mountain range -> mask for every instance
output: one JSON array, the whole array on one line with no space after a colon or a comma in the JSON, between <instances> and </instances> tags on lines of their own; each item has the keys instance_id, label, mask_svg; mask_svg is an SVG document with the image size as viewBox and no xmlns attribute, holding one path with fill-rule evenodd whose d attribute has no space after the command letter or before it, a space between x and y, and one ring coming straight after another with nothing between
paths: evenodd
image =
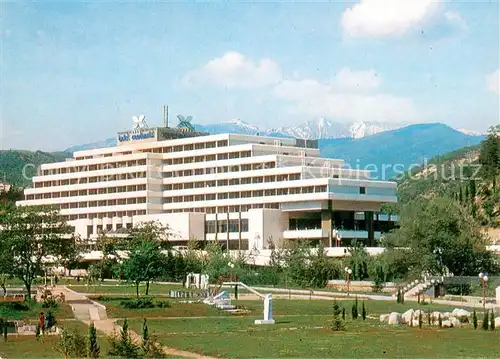
<instances>
[{"instance_id":1,"label":"mountain range","mask_svg":"<svg viewBox=\"0 0 500 359\"><path fill-rule=\"evenodd\" d=\"M312 139L361 138L382 132L399 128L406 125L402 124L379 122L372 122L368 121L351 123L342 123L329 120L325 118L320 118L316 120L306 121L295 126L268 127L253 125L239 119L235 119L218 123L206 124L194 124L196 130L211 133L235 133L267 136L276 137L292 137L304 139ZM104 140L92 143L75 145L66 149L65 152L73 152L82 150L113 146L116 145L116 138L109 138Z\"/></svg>"},{"instance_id":2,"label":"mountain range","mask_svg":"<svg viewBox=\"0 0 500 359\"><path fill-rule=\"evenodd\" d=\"M371 169L373 178L388 179L393 178L413 165L420 165L430 158L441 154L477 144L483 139L485 135L478 135L462 130L456 130L447 125L440 123L406 125L402 124L371 122L365 122L345 124L331 121L324 118L313 121L308 121L294 127L267 128L249 124L238 119L230 121L206 125L194 125L198 131L213 133L234 133L281 137L293 137L309 139L314 138L319 139L319 146L322 157L344 159L350 168ZM68 148L66 152L103 147L116 145L116 138L110 138L102 141Z\"/></svg>"}]
</instances>

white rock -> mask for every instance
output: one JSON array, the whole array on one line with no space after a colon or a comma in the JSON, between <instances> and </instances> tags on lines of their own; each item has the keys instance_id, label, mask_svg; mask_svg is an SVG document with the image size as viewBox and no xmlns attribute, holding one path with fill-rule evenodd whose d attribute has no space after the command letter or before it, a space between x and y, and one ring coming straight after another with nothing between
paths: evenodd
<instances>
[{"instance_id":1,"label":"white rock","mask_svg":"<svg viewBox=\"0 0 500 359\"><path fill-rule=\"evenodd\" d=\"M390 315L391 314L384 314L380 315L380 322L382 322L383 323L388 322Z\"/></svg>"},{"instance_id":2,"label":"white rock","mask_svg":"<svg viewBox=\"0 0 500 359\"><path fill-rule=\"evenodd\" d=\"M455 308L452 313L454 317L460 317L464 316L469 317L471 316L471 313L466 310L458 308Z\"/></svg>"},{"instance_id":3,"label":"white rock","mask_svg":"<svg viewBox=\"0 0 500 359\"><path fill-rule=\"evenodd\" d=\"M442 323L442 327L445 328L451 328L453 326L450 320L443 320Z\"/></svg>"},{"instance_id":4,"label":"white rock","mask_svg":"<svg viewBox=\"0 0 500 359\"><path fill-rule=\"evenodd\" d=\"M469 318L471 317L471 313L466 310L457 308L453 310L452 315L457 318L463 323L465 323L469 322Z\"/></svg>"},{"instance_id":5,"label":"white rock","mask_svg":"<svg viewBox=\"0 0 500 359\"><path fill-rule=\"evenodd\" d=\"M421 313L423 318L424 316L425 318L426 313L423 311L418 309L414 311L414 317L418 318L418 317L420 314Z\"/></svg>"},{"instance_id":6,"label":"white rock","mask_svg":"<svg viewBox=\"0 0 500 359\"><path fill-rule=\"evenodd\" d=\"M444 319L448 319L448 318L452 317L452 313L448 312L443 312L445 313L442 313L441 317Z\"/></svg>"},{"instance_id":7,"label":"white rock","mask_svg":"<svg viewBox=\"0 0 500 359\"><path fill-rule=\"evenodd\" d=\"M418 327L419 326L419 322L418 318L414 318L411 323L412 323L413 328L414 327Z\"/></svg>"},{"instance_id":8,"label":"white rock","mask_svg":"<svg viewBox=\"0 0 500 359\"><path fill-rule=\"evenodd\" d=\"M439 318L439 316L443 317L442 316L441 312L440 312L435 311L431 313L431 319L434 319L436 322Z\"/></svg>"},{"instance_id":9,"label":"white rock","mask_svg":"<svg viewBox=\"0 0 500 359\"><path fill-rule=\"evenodd\" d=\"M393 325L401 324L401 314L396 312L393 312L389 314L388 324Z\"/></svg>"},{"instance_id":10,"label":"white rock","mask_svg":"<svg viewBox=\"0 0 500 359\"><path fill-rule=\"evenodd\" d=\"M496 317L495 320L495 328L499 328L500 330L500 317Z\"/></svg>"},{"instance_id":11,"label":"white rock","mask_svg":"<svg viewBox=\"0 0 500 359\"><path fill-rule=\"evenodd\" d=\"M409 324L410 322L415 316L413 309L409 309L401 315L402 319L401 320L403 324Z\"/></svg>"},{"instance_id":12,"label":"white rock","mask_svg":"<svg viewBox=\"0 0 500 359\"><path fill-rule=\"evenodd\" d=\"M459 319L455 317L451 317L449 321L450 321L453 327L462 327L462 325Z\"/></svg>"}]
</instances>

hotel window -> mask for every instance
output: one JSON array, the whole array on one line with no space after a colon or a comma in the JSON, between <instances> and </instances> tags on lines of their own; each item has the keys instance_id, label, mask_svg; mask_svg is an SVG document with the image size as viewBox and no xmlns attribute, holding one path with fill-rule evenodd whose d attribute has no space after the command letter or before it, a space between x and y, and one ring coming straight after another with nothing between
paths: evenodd
<instances>
[{"instance_id":1,"label":"hotel window","mask_svg":"<svg viewBox=\"0 0 500 359\"><path fill-rule=\"evenodd\" d=\"M184 158L184 164L194 163L193 162L193 157L188 157Z\"/></svg>"},{"instance_id":2,"label":"hotel window","mask_svg":"<svg viewBox=\"0 0 500 359\"><path fill-rule=\"evenodd\" d=\"M243 212L247 212L250 208L251 210L251 205L241 205L240 207L240 211Z\"/></svg>"},{"instance_id":3,"label":"hotel window","mask_svg":"<svg viewBox=\"0 0 500 359\"><path fill-rule=\"evenodd\" d=\"M207 155L206 157L206 161L215 161L216 159L216 155Z\"/></svg>"},{"instance_id":4,"label":"hotel window","mask_svg":"<svg viewBox=\"0 0 500 359\"><path fill-rule=\"evenodd\" d=\"M259 191L253 191L253 196L256 197L262 197L263 195L263 191L261 190L257 190Z\"/></svg>"},{"instance_id":5,"label":"hotel window","mask_svg":"<svg viewBox=\"0 0 500 359\"><path fill-rule=\"evenodd\" d=\"M239 166L235 165L237 166L231 166L230 168L230 172L239 172L240 169Z\"/></svg>"},{"instance_id":6,"label":"hotel window","mask_svg":"<svg viewBox=\"0 0 500 359\"><path fill-rule=\"evenodd\" d=\"M228 171L228 166L221 166L223 167L218 167L217 172L218 173L227 173Z\"/></svg>"},{"instance_id":7,"label":"hotel window","mask_svg":"<svg viewBox=\"0 0 500 359\"><path fill-rule=\"evenodd\" d=\"M205 160L205 156L196 156L194 160L196 162L203 162Z\"/></svg>"},{"instance_id":8,"label":"hotel window","mask_svg":"<svg viewBox=\"0 0 500 359\"><path fill-rule=\"evenodd\" d=\"M187 196L184 197L184 202L192 202L193 200L193 196L191 195Z\"/></svg>"},{"instance_id":9,"label":"hotel window","mask_svg":"<svg viewBox=\"0 0 500 359\"><path fill-rule=\"evenodd\" d=\"M204 201L205 199L205 195L201 194L203 195L195 195L195 201Z\"/></svg>"},{"instance_id":10,"label":"hotel window","mask_svg":"<svg viewBox=\"0 0 500 359\"><path fill-rule=\"evenodd\" d=\"M228 141L226 140L222 140L217 142L217 147L223 147L228 146Z\"/></svg>"},{"instance_id":11,"label":"hotel window","mask_svg":"<svg viewBox=\"0 0 500 359\"><path fill-rule=\"evenodd\" d=\"M277 195L287 195L288 193L288 188L280 188L282 189L277 189Z\"/></svg>"},{"instance_id":12,"label":"hotel window","mask_svg":"<svg viewBox=\"0 0 500 359\"><path fill-rule=\"evenodd\" d=\"M216 233L216 221L206 221L205 226L205 232L208 233Z\"/></svg>"},{"instance_id":13,"label":"hotel window","mask_svg":"<svg viewBox=\"0 0 500 359\"><path fill-rule=\"evenodd\" d=\"M200 149L204 149L205 147L205 143L196 143L195 145L195 149L199 150Z\"/></svg>"},{"instance_id":14,"label":"hotel window","mask_svg":"<svg viewBox=\"0 0 500 359\"><path fill-rule=\"evenodd\" d=\"M173 152L179 152L183 151L183 146L181 145L177 145L179 146L174 146L173 148Z\"/></svg>"},{"instance_id":15,"label":"hotel window","mask_svg":"<svg viewBox=\"0 0 500 359\"><path fill-rule=\"evenodd\" d=\"M239 220L235 219L230 219L229 222L229 232L239 232Z\"/></svg>"},{"instance_id":16,"label":"hotel window","mask_svg":"<svg viewBox=\"0 0 500 359\"><path fill-rule=\"evenodd\" d=\"M207 201L214 200L216 199L216 195L212 193L210 194L206 194L205 197Z\"/></svg>"},{"instance_id":17,"label":"hotel window","mask_svg":"<svg viewBox=\"0 0 500 359\"><path fill-rule=\"evenodd\" d=\"M228 208L227 206L223 206L221 207L217 207L217 212L220 213L226 213L228 212Z\"/></svg>"},{"instance_id":18,"label":"hotel window","mask_svg":"<svg viewBox=\"0 0 500 359\"><path fill-rule=\"evenodd\" d=\"M276 180L275 176L266 176L265 178L265 182L274 182Z\"/></svg>"},{"instance_id":19,"label":"hotel window","mask_svg":"<svg viewBox=\"0 0 500 359\"><path fill-rule=\"evenodd\" d=\"M317 186L316 185L315 190L316 193L321 192L326 192L327 190L327 186Z\"/></svg>"},{"instance_id":20,"label":"hotel window","mask_svg":"<svg viewBox=\"0 0 500 359\"><path fill-rule=\"evenodd\" d=\"M248 219L241 219L241 232L248 232Z\"/></svg>"},{"instance_id":21,"label":"hotel window","mask_svg":"<svg viewBox=\"0 0 500 359\"><path fill-rule=\"evenodd\" d=\"M265 196L272 196L276 195L276 190L274 189L269 189L271 190L266 190L265 192Z\"/></svg>"},{"instance_id":22,"label":"hotel window","mask_svg":"<svg viewBox=\"0 0 500 359\"><path fill-rule=\"evenodd\" d=\"M289 190L289 194L300 194L301 192L301 188L290 188Z\"/></svg>"},{"instance_id":23,"label":"hotel window","mask_svg":"<svg viewBox=\"0 0 500 359\"><path fill-rule=\"evenodd\" d=\"M214 207L206 207L205 210L206 213L209 214L215 214L216 212L216 208Z\"/></svg>"},{"instance_id":24,"label":"hotel window","mask_svg":"<svg viewBox=\"0 0 500 359\"><path fill-rule=\"evenodd\" d=\"M236 205L237 206L229 206L229 212L231 212L236 213L240 211L240 206Z\"/></svg>"},{"instance_id":25,"label":"hotel window","mask_svg":"<svg viewBox=\"0 0 500 359\"><path fill-rule=\"evenodd\" d=\"M229 194L229 198L231 199L240 198L240 193L238 192L230 192Z\"/></svg>"},{"instance_id":26,"label":"hotel window","mask_svg":"<svg viewBox=\"0 0 500 359\"><path fill-rule=\"evenodd\" d=\"M228 184L228 180L218 180L217 182L217 186L227 186Z\"/></svg>"},{"instance_id":27,"label":"hotel window","mask_svg":"<svg viewBox=\"0 0 500 359\"><path fill-rule=\"evenodd\" d=\"M249 164L242 164L241 167L241 171L247 171L251 170L251 165Z\"/></svg>"},{"instance_id":28,"label":"hotel window","mask_svg":"<svg viewBox=\"0 0 500 359\"><path fill-rule=\"evenodd\" d=\"M359 189L359 193L362 194L366 194L366 187L360 187Z\"/></svg>"},{"instance_id":29,"label":"hotel window","mask_svg":"<svg viewBox=\"0 0 500 359\"><path fill-rule=\"evenodd\" d=\"M248 178L241 178L240 183L240 184L244 185L245 184L251 184L251 178L247 177Z\"/></svg>"},{"instance_id":30,"label":"hotel window","mask_svg":"<svg viewBox=\"0 0 500 359\"><path fill-rule=\"evenodd\" d=\"M245 191L241 192L241 198L250 198L251 196L251 191Z\"/></svg>"},{"instance_id":31,"label":"hotel window","mask_svg":"<svg viewBox=\"0 0 500 359\"><path fill-rule=\"evenodd\" d=\"M252 179L252 183L263 183L263 177L253 177Z\"/></svg>"},{"instance_id":32,"label":"hotel window","mask_svg":"<svg viewBox=\"0 0 500 359\"><path fill-rule=\"evenodd\" d=\"M187 183L184 184L184 189L192 189L193 187L193 183L191 182Z\"/></svg>"},{"instance_id":33,"label":"hotel window","mask_svg":"<svg viewBox=\"0 0 500 359\"><path fill-rule=\"evenodd\" d=\"M183 188L183 184L181 183L175 183L177 184L173 184L173 189L176 190L182 190Z\"/></svg>"},{"instance_id":34,"label":"hotel window","mask_svg":"<svg viewBox=\"0 0 500 359\"><path fill-rule=\"evenodd\" d=\"M301 177L300 173L293 173L295 174L290 174L289 176L289 180L291 181L296 180L300 180L300 176Z\"/></svg>"},{"instance_id":35,"label":"hotel window","mask_svg":"<svg viewBox=\"0 0 500 359\"><path fill-rule=\"evenodd\" d=\"M229 185L239 185L240 183L240 179L236 178L237 179L233 179L229 180Z\"/></svg>"},{"instance_id":36,"label":"hotel window","mask_svg":"<svg viewBox=\"0 0 500 359\"><path fill-rule=\"evenodd\" d=\"M224 154L218 154L217 156L217 160L224 160L228 159L228 154L226 153L222 153Z\"/></svg>"},{"instance_id":37,"label":"hotel window","mask_svg":"<svg viewBox=\"0 0 500 359\"><path fill-rule=\"evenodd\" d=\"M215 187L216 185L216 181L206 181L206 186L209 187Z\"/></svg>"},{"instance_id":38,"label":"hotel window","mask_svg":"<svg viewBox=\"0 0 500 359\"><path fill-rule=\"evenodd\" d=\"M199 181L201 182L195 182L195 188L204 188L205 186L205 182L203 181Z\"/></svg>"},{"instance_id":39,"label":"hotel window","mask_svg":"<svg viewBox=\"0 0 500 359\"><path fill-rule=\"evenodd\" d=\"M312 193L314 192L314 188L313 186L309 186L307 187L303 187L302 189L302 193L305 194Z\"/></svg>"},{"instance_id":40,"label":"hotel window","mask_svg":"<svg viewBox=\"0 0 500 359\"><path fill-rule=\"evenodd\" d=\"M184 145L184 151L188 151L193 150L194 146L193 148L193 144L188 144Z\"/></svg>"},{"instance_id":41,"label":"hotel window","mask_svg":"<svg viewBox=\"0 0 500 359\"><path fill-rule=\"evenodd\" d=\"M220 193L217 195L217 199L219 200L223 199L227 199L228 197L228 193Z\"/></svg>"},{"instance_id":42,"label":"hotel window","mask_svg":"<svg viewBox=\"0 0 500 359\"><path fill-rule=\"evenodd\" d=\"M235 159L240 157L240 153L238 152L233 152L229 153L229 158L231 159Z\"/></svg>"},{"instance_id":43,"label":"hotel window","mask_svg":"<svg viewBox=\"0 0 500 359\"><path fill-rule=\"evenodd\" d=\"M251 151L241 151L240 156L242 158L251 157Z\"/></svg>"}]
</instances>

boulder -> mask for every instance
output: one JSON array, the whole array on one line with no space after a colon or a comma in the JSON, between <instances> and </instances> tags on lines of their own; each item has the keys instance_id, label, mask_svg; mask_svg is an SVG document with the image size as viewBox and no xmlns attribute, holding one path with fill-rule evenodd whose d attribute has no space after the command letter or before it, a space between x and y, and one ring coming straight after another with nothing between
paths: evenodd
<instances>
[{"instance_id":1,"label":"boulder","mask_svg":"<svg viewBox=\"0 0 500 359\"><path fill-rule=\"evenodd\" d=\"M442 323L442 327L445 328L451 328L453 326L450 320L443 320Z\"/></svg>"},{"instance_id":2,"label":"boulder","mask_svg":"<svg viewBox=\"0 0 500 359\"><path fill-rule=\"evenodd\" d=\"M388 324L392 325L396 325L401 324L401 314L396 312L393 312L389 314Z\"/></svg>"},{"instance_id":3,"label":"boulder","mask_svg":"<svg viewBox=\"0 0 500 359\"><path fill-rule=\"evenodd\" d=\"M417 309L419 310L415 310L414 313L414 317L416 317L417 319L421 312L423 318L424 316L425 318L426 314L424 311Z\"/></svg>"},{"instance_id":4,"label":"boulder","mask_svg":"<svg viewBox=\"0 0 500 359\"><path fill-rule=\"evenodd\" d=\"M470 317L471 317L471 313L466 310L457 308L453 310L452 314L454 317L459 319L462 323L466 323L468 322Z\"/></svg>"},{"instance_id":5,"label":"boulder","mask_svg":"<svg viewBox=\"0 0 500 359\"><path fill-rule=\"evenodd\" d=\"M433 320L437 322L439 318L439 316L443 317L441 313L442 312L439 312L435 311L431 313L431 320Z\"/></svg>"},{"instance_id":6,"label":"boulder","mask_svg":"<svg viewBox=\"0 0 500 359\"><path fill-rule=\"evenodd\" d=\"M411 321L411 326L416 327L420 326L419 325L419 322L418 318L419 317L415 318Z\"/></svg>"},{"instance_id":7,"label":"boulder","mask_svg":"<svg viewBox=\"0 0 500 359\"><path fill-rule=\"evenodd\" d=\"M462 323L461 322L458 318L455 317L451 317L449 320L451 323L453 327L462 327Z\"/></svg>"},{"instance_id":8,"label":"boulder","mask_svg":"<svg viewBox=\"0 0 500 359\"><path fill-rule=\"evenodd\" d=\"M442 313L441 317L444 319L448 319L453 316L452 313L448 312L443 312L445 313Z\"/></svg>"},{"instance_id":9,"label":"boulder","mask_svg":"<svg viewBox=\"0 0 500 359\"><path fill-rule=\"evenodd\" d=\"M415 316L413 309L409 309L401 315L402 319L401 320L403 324L409 324L411 321Z\"/></svg>"},{"instance_id":10,"label":"boulder","mask_svg":"<svg viewBox=\"0 0 500 359\"><path fill-rule=\"evenodd\" d=\"M390 315L391 314L383 314L381 315L380 316L380 322L384 323L388 322Z\"/></svg>"}]
</instances>

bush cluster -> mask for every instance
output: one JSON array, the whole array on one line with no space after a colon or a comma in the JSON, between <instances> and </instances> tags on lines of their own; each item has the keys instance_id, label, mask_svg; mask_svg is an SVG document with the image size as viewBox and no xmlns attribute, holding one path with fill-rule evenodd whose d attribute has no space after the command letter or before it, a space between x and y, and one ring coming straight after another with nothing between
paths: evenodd
<instances>
[{"instance_id":1,"label":"bush cluster","mask_svg":"<svg viewBox=\"0 0 500 359\"><path fill-rule=\"evenodd\" d=\"M122 300L120 303L120 307L128 309L136 309L159 308L169 308L171 304L167 301L152 300L154 299L149 297L145 297L143 298L138 298L130 300Z\"/></svg>"}]
</instances>

